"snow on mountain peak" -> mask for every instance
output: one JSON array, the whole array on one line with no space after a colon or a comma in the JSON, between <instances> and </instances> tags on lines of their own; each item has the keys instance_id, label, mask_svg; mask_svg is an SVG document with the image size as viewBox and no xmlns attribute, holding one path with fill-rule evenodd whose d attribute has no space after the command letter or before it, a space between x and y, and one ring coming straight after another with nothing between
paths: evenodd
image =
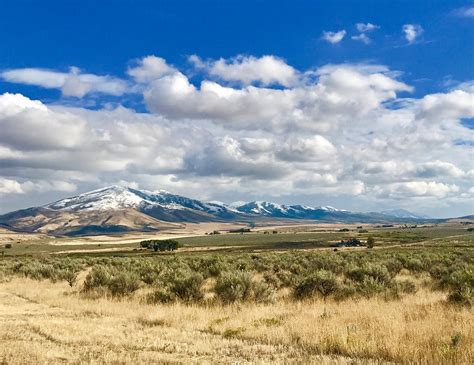
<instances>
[{"instance_id":1,"label":"snow on mountain peak","mask_svg":"<svg viewBox=\"0 0 474 365\"><path fill-rule=\"evenodd\" d=\"M99 189L84 193L74 197L63 199L51 204L46 205L45 207L56 210L104 210L115 209L134 208L139 206L145 199L136 194L132 189L122 186L114 185L108 187Z\"/></svg>"}]
</instances>

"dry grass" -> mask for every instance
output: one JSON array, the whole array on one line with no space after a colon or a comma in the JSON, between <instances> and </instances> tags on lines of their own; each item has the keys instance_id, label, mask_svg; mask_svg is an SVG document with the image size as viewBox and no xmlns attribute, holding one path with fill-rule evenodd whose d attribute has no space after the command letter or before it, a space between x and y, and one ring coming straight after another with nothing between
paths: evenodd
<instances>
[{"instance_id":1,"label":"dry grass","mask_svg":"<svg viewBox=\"0 0 474 365\"><path fill-rule=\"evenodd\" d=\"M469 309L445 305L445 294L423 290L396 301L385 301L377 298L339 302L317 300L308 302L281 300L272 305L245 304L226 307L216 306L189 306L177 303L170 305L149 305L142 302L139 295L123 301L115 301L104 298L92 300L79 295L76 288L69 288L66 284L34 281L27 279L15 279L0 285L0 362L11 363L204 363L286 363L290 362L328 364L381 363L389 362L469 364L474 356L473 312Z\"/></svg>"}]
</instances>

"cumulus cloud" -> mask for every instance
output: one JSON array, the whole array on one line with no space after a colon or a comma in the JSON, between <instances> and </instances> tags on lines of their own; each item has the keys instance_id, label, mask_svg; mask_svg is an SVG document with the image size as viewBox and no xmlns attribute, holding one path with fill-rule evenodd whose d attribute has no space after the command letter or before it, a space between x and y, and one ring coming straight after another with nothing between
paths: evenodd
<instances>
[{"instance_id":1,"label":"cumulus cloud","mask_svg":"<svg viewBox=\"0 0 474 365\"><path fill-rule=\"evenodd\" d=\"M422 27L420 25L416 24L407 24L403 25L402 30L404 34L406 39L410 44L415 42L421 35L424 31Z\"/></svg>"},{"instance_id":2,"label":"cumulus cloud","mask_svg":"<svg viewBox=\"0 0 474 365\"><path fill-rule=\"evenodd\" d=\"M356 24L356 28L360 34L352 36L351 39L362 42L362 43L367 44L366 45L371 43L370 37L366 34L376 29L380 28L380 27L371 23L358 23Z\"/></svg>"},{"instance_id":3,"label":"cumulus cloud","mask_svg":"<svg viewBox=\"0 0 474 365\"><path fill-rule=\"evenodd\" d=\"M334 32L332 31L324 31L322 37L324 40L332 44L336 44L343 40L346 34L346 32L345 30L342 30Z\"/></svg>"},{"instance_id":4,"label":"cumulus cloud","mask_svg":"<svg viewBox=\"0 0 474 365\"><path fill-rule=\"evenodd\" d=\"M109 76L100 76L92 74L84 74L76 67L71 67L68 73L35 68L25 68L8 70L0 73L1 78L7 82L24 84L38 86L50 89L60 89L64 96L83 97L87 94L94 93L99 93L119 96L124 94L127 90L127 83L120 79Z\"/></svg>"},{"instance_id":5,"label":"cumulus cloud","mask_svg":"<svg viewBox=\"0 0 474 365\"><path fill-rule=\"evenodd\" d=\"M281 149L277 151L277 156L281 159L287 161L304 161L325 160L332 157L333 159L337 152L336 147L329 141L325 138L319 135L314 136L305 138L292 138L283 145Z\"/></svg>"},{"instance_id":6,"label":"cumulus cloud","mask_svg":"<svg viewBox=\"0 0 474 365\"><path fill-rule=\"evenodd\" d=\"M23 190L20 183L18 181L1 177L0 178L0 194L19 194L23 193Z\"/></svg>"},{"instance_id":7,"label":"cumulus cloud","mask_svg":"<svg viewBox=\"0 0 474 365\"><path fill-rule=\"evenodd\" d=\"M258 121L258 128L282 132L288 128L307 129L319 131L335 128L338 121L342 122L349 117L364 115L377 108L383 102L395 98L397 92L411 91L411 87L381 72L369 73L346 65L336 68L328 68L315 72L319 77L319 83L296 86L292 88L280 89L250 86L235 88L224 86L212 81L204 80L199 88L193 85L185 75L181 73L166 76L151 83L144 96L149 109L153 112L172 118L210 119L216 122L221 122L230 128L255 129Z\"/></svg>"},{"instance_id":8,"label":"cumulus cloud","mask_svg":"<svg viewBox=\"0 0 474 365\"><path fill-rule=\"evenodd\" d=\"M351 37L351 39L358 41L360 41L365 44L369 44L371 43L371 39L364 33L361 33L361 34L354 36Z\"/></svg>"},{"instance_id":9,"label":"cumulus cloud","mask_svg":"<svg viewBox=\"0 0 474 365\"><path fill-rule=\"evenodd\" d=\"M434 181L411 181L407 182L393 184L389 185L383 192L394 198L419 197L430 197L443 198L447 196L448 194L458 192L460 188L454 184L446 184Z\"/></svg>"},{"instance_id":10,"label":"cumulus cloud","mask_svg":"<svg viewBox=\"0 0 474 365\"><path fill-rule=\"evenodd\" d=\"M356 29L361 33L367 32L380 28L380 27L371 23L357 23L356 25Z\"/></svg>"},{"instance_id":11,"label":"cumulus cloud","mask_svg":"<svg viewBox=\"0 0 474 365\"><path fill-rule=\"evenodd\" d=\"M438 93L425 96L420 102L422 115L429 118L434 121L441 121L445 119L454 119L474 117L474 112L473 93L468 92L461 90L455 90L448 93Z\"/></svg>"},{"instance_id":12,"label":"cumulus cloud","mask_svg":"<svg viewBox=\"0 0 474 365\"><path fill-rule=\"evenodd\" d=\"M167 64L167 62L162 58L151 55L143 58L137 61L135 67L129 67L127 72L136 82L143 83L148 83L152 81L160 78L165 75L171 74L177 71L175 68Z\"/></svg>"},{"instance_id":13,"label":"cumulus cloud","mask_svg":"<svg viewBox=\"0 0 474 365\"><path fill-rule=\"evenodd\" d=\"M222 80L239 82L245 85L249 85L255 82L259 82L263 85L267 85L278 84L284 86L290 86L294 84L298 81L298 74L296 70L281 59L271 55L268 55L257 58L252 56L246 56L240 55L229 60L221 59L214 61L202 61L198 56L194 55L189 57L189 61L194 64L197 68L204 69L212 76L215 76Z\"/></svg>"},{"instance_id":14,"label":"cumulus cloud","mask_svg":"<svg viewBox=\"0 0 474 365\"><path fill-rule=\"evenodd\" d=\"M154 56L146 56L127 71L139 86L149 112L139 112L121 107L93 110L70 106L45 104L22 95L6 93L0 96L0 193L21 197L35 192L56 191L63 192L82 191L111 183L126 182L148 189L164 189L190 196L222 199L229 196L240 199L262 195L287 196L300 195L332 197L342 208L351 198L368 203L403 201L405 206L434 205L440 202L465 207L472 181L472 146L459 140L474 140L474 131L461 123L462 119L474 117L472 90L458 88L442 93L406 98L413 88L402 81L402 73L392 71L384 65L362 64L327 65L314 70L294 70L287 75L294 75L296 82L277 73L272 78L258 58L249 56L222 60L223 70L219 75L211 71L217 61L193 60L203 73L202 81L198 84L164 60ZM246 78L238 73L248 68L249 74ZM286 64L277 57L271 57L281 66Z\"/></svg>"},{"instance_id":15,"label":"cumulus cloud","mask_svg":"<svg viewBox=\"0 0 474 365\"><path fill-rule=\"evenodd\" d=\"M71 183L63 181L44 181L40 180L34 181L26 181L20 182L16 180L4 178L0 177L0 194L23 194L33 192L41 193L49 191L74 192L77 188L77 186Z\"/></svg>"},{"instance_id":16,"label":"cumulus cloud","mask_svg":"<svg viewBox=\"0 0 474 365\"><path fill-rule=\"evenodd\" d=\"M0 128L2 132L0 135L0 141L4 146L29 150L36 150L47 149L53 147L60 149L68 149L73 148L84 142L87 136L86 127L86 122L70 114L63 114L51 113L45 105L40 102L33 101L19 94L6 94L0 95Z\"/></svg>"}]
</instances>

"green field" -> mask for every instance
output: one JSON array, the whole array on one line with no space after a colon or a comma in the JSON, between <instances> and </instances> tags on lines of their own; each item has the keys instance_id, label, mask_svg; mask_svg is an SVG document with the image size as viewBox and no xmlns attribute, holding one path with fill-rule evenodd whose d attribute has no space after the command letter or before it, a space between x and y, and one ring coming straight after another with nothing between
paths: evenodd
<instances>
[{"instance_id":1,"label":"green field","mask_svg":"<svg viewBox=\"0 0 474 365\"><path fill-rule=\"evenodd\" d=\"M466 227L459 225L451 226L434 226L411 228L373 228L364 229L361 234L356 228L345 232L338 230L332 230L305 232L280 231L274 234L270 230L267 235L263 231L244 233L228 233L182 238L177 239L181 246L180 251L187 252L191 250L195 252L211 248L228 251L248 252L264 250L289 250L331 248L339 241L355 238L365 242L370 235L376 240L376 248L403 245L416 245L433 246L448 245L454 247L474 244L474 232L467 231ZM112 254L122 254L137 255L150 254L141 248L138 242L134 243L116 244L111 241L104 243L93 243L87 238L74 238L74 244L70 244L71 238L59 237L57 238L45 238L19 242L13 242L11 248L0 248L4 256L31 255L66 254L82 253L86 250L90 252L103 255ZM117 236L118 242L128 236ZM81 244L82 239L87 244Z\"/></svg>"}]
</instances>

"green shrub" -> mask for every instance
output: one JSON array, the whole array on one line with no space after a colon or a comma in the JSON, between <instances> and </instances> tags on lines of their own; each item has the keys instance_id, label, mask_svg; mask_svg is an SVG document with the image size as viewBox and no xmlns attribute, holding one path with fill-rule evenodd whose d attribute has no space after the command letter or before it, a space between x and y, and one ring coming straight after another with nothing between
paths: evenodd
<instances>
[{"instance_id":1,"label":"green shrub","mask_svg":"<svg viewBox=\"0 0 474 365\"><path fill-rule=\"evenodd\" d=\"M62 271L61 270L60 277L61 279L66 281L69 285L71 287L73 287L77 280L77 275L78 277L79 272L74 270L75 269L66 269Z\"/></svg>"},{"instance_id":2,"label":"green shrub","mask_svg":"<svg viewBox=\"0 0 474 365\"><path fill-rule=\"evenodd\" d=\"M251 297L252 293L252 278L249 273L245 272L235 271L237 272L225 272L221 273L218 278L215 287L215 291L217 296L222 302L227 304L232 303L239 301L243 301L247 300Z\"/></svg>"},{"instance_id":3,"label":"green shrub","mask_svg":"<svg viewBox=\"0 0 474 365\"><path fill-rule=\"evenodd\" d=\"M377 294L383 293L386 289L385 285L381 282L372 277L368 276L365 276L362 281L360 281L355 284L356 292L357 293L361 295L366 297L370 297Z\"/></svg>"},{"instance_id":4,"label":"green shrub","mask_svg":"<svg viewBox=\"0 0 474 365\"><path fill-rule=\"evenodd\" d=\"M152 304L161 303L168 303L172 302L176 299L174 295L166 288L160 288L147 295L147 301Z\"/></svg>"},{"instance_id":5,"label":"green shrub","mask_svg":"<svg viewBox=\"0 0 474 365\"><path fill-rule=\"evenodd\" d=\"M297 284L294 289L294 295L297 299L301 299L313 296L317 294L321 295L324 298L334 293L339 289L339 285L334 274L332 272L325 270L319 270L313 274L300 280Z\"/></svg>"},{"instance_id":6,"label":"green shrub","mask_svg":"<svg viewBox=\"0 0 474 365\"><path fill-rule=\"evenodd\" d=\"M174 276L169 278L166 287L174 298L181 300L185 302L200 302L203 298L203 294L201 288L204 281L203 277L201 274L188 271L177 271Z\"/></svg>"},{"instance_id":7,"label":"green shrub","mask_svg":"<svg viewBox=\"0 0 474 365\"><path fill-rule=\"evenodd\" d=\"M451 290L448 296L448 302L455 304L462 305L470 307L473 305L474 301L474 291L472 288L466 287L460 287Z\"/></svg>"},{"instance_id":8,"label":"green shrub","mask_svg":"<svg viewBox=\"0 0 474 365\"><path fill-rule=\"evenodd\" d=\"M350 267L346 273L346 276L350 279L356 282L363 282L367 278L371 278L383 284L387 284L391 282L393 275L388 271L387 267L380 264L367 263L360 267Z\"/></svg>"},{"instance_id":9,"label":"green shrub","mask_svg":"<svg viewBox=\"0 0 474 365\"><path fill-rule=\"evenodd\" d=\"M271 303L275 301L275 293L276 295L274 288L266 283L262 282L254 282L252 287L253 295L255 302L266 303Z\"/></svg>"},{"instance_id":10,"label":"green shrub","mask_svg":"<svg viewBox=\"0 0 474 365\"><path fill-rule=\"evenodd\" d=\"M407 294L412 294L416 293L418 289L415 283L411 281L407 280L403 280L405 281L396 281L394 282L386 288L386 294L385 298L388 299L398 299L402 297L402 295Z\"/></svg>"},{"instance_id":11,"label":"green shrub","mask_svg":"<svg viewBox=\"0 0 474 365\"><path fill-rule=\"evenodd\" d=\"M367 240L367 247L369 248L373 248L375 244L375 239L371 236L369 236Z\"/></svg>"},{"instance_id":12,"label":"green shrub","mask_svg":"<svg viewBox=\"0 0 474 365\"><path fill-rule=\"evenodd\" d=\"M472 306L474 299L474 271L468 268L464 268L453 272L448 277L444 279L447 285L450 290L448 297L448 301L452 303L459 304L467 306Z\"/></svg>"},{"instance_id":13,"label":"green shrub","mask_svg":"<svg viewBox=\"0 0 474 365\"><path fill-rule=\"evenodd\" d=\"M95 266L89 273L86 277L83 286L83 290L87 292L87 291L91 291L100 288L106 288L111 280L111 273L106 267L102 266Z\"/></svg>"},{"instance_id":14,"label":"green shrub","mask_svg":"<svg viewBox=\"0 0 474 365\"><path fill-rule=\"evenodd\" d=\"M132 272L121 272L112 276L109 281L107 287L112 295L113 296L124 296L129 295L136 291L140 287L140 283L138 275Z\"/></svg>"}]
</instances>

